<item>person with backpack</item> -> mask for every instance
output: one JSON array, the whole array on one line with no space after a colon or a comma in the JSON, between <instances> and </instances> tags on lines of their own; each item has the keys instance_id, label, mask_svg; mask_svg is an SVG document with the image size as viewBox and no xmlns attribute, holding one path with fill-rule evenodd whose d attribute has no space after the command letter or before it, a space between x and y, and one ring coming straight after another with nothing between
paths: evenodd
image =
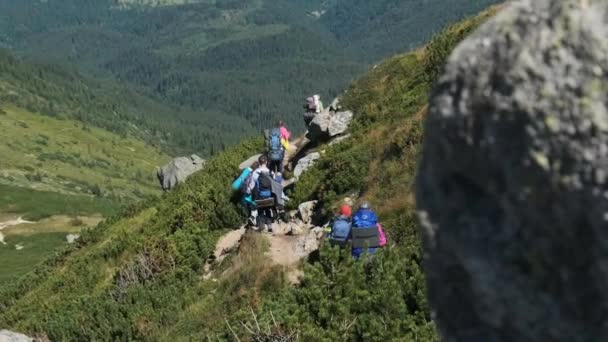
<instances>
[{"instance_id":1,"label":"person with backpack","mask_svg":"<svg viewBox=\"0 0 608 342\"><path fill-rule=\"evenodd\" d=\"M275 182L270 175L270 171L267 166L268 164L268 159L264 154L258 158L259 166L252 174L248 182L247 192L252 196L257 212L256 219L256 224L259 220L261 224L257 224L261 228L266 225L268 232L272 232L271 224L276 215L276 208L284 206L284 201L281 197L282 191L282 187ZM280 190L276 188L280 186Z\"/></svg>"},{"instance_id":2,"label":"person with backpack","mask_svg":"<svg viewBox=\"0 0 608 342\"><path fill-rule=\"evenodd\" d=\"M270 130L269 134L268 145L268 158L270 163L269 167L270 171L273 175L282 174L283 172L283 161L285 154L286 150L282 141L282 135L280 126Z\"/></svg>"},{"instance_id":3,"label":"person with backpack","mask_svg":"<svg viewBox=\"0 0 608 342\"><path fill-rule=\"evenodd\" d=\"M317 114L323 111L323 105L320 99L320 95L314 95L307 98L304 107L305 111L303 117L306 127L308 127L313 120Z\"/></svg>"},{"instance_id":4,"label":"person with backpack","mask_svg":"<svg viewBox=\"0 0 608 342\"><path fill-rule=\"evenodd\" d=\"M338 216L333 220L328 233L328 239L331 245L336 245L341 247L345 247L350 239L352 223L351 219L352 213L352 209L349 205L345 204L340 209Z\"/></svg>"},{"instance_id":5,"label":"person with backpack","mask_svg":"<svg viewBox=\"0 0 608 342\"><path fill-rule=\"evenodd\" d=\"M376 252L377 248L384 247L387 243L386 237L382 228L378 221L377 215L374 213L369 204L365 202L360 207L353 216L351 232L352 254L353 258L358 259L367 251L370 255Z\"/></svg>"},{"instance_id":6,"label":"person with backpack","mask_svg":"<svg viewBox=\"0 0 608 342\"><path fill-rule=\"evenodd\" d=\"M255 202L252 195L248 190L249 183L253 174L259 167L259 162L255 161L250 167L246 167L238 177L233 181L232 186L233 191L239 191L242 196L240 202L243 207L247 210L249 218L248 221L249 225L255 225L257 215L257 211Z\"/></svg>"}]
</instances>

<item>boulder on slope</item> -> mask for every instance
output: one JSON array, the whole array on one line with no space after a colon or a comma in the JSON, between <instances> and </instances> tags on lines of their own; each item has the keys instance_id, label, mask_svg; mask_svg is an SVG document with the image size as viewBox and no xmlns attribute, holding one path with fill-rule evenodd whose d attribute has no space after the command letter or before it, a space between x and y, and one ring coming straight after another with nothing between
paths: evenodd
<instances>
[{"instance_id":1,"label":"boulder on slope","mask_svg":"<svg viewBox=\"0 0 608 342\"><path fill-rule=\"evenodd\" d=\"M306 171L315 164L316 161L321 158L321 154L317 152L314 152L299 160L296 165L293 173L295 178L297 179Z\"/></svg>"},{"instance_id":2,"label":"boulder on slope","mask_svg":"<svg viewBox=\"0 0 608 342\"><path fill-rule=\"evenodd\" d=\"M183 182L192 174L200 170L204 167L205 161L196 155L193 155L189 157L179 157L174 159L163 167L158 169L157 173L157 177L163 190L168 191L174 188L178 184Z\"/></svg>"}]
</instances>

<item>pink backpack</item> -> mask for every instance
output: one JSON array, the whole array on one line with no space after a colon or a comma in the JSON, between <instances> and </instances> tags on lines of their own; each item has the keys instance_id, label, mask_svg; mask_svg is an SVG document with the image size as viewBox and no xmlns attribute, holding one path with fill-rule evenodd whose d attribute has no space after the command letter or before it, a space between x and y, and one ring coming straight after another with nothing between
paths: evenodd
<instances>
[{"instance_id":1,"label":"pink backpack","mask_svg":"<svg viewBox=\"0 0 608 342\"><path fill-rule=\"evenodd\" d=\"M380 223L377 224L379 235L379 242L381 247L383 247L387 245L387 239L382 227Z\"/></svg>"}]
</instances>

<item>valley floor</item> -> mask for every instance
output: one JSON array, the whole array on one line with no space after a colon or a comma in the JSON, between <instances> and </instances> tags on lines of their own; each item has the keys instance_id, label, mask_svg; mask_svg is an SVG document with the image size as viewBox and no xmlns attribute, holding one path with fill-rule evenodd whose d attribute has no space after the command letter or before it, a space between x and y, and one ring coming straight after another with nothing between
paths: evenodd
<instances>
[{"instance_id":1,"label":"valley floor","mask_svg":"<svg viewBox=\"0 0 608 342\"><path fill-rule=\"evenodd\" d=\"M65 215L55 215L36 221L29 221L20 216L4 214L0 213L0 285L15 277L19 277L32 270L34 266L51 256L57 248L68 243L68 236L76 237L84 227L92 227L98 224L103 218L100 214L93 214L89 216L82 216L72 217Z\"/></svg>"}]
</instances>

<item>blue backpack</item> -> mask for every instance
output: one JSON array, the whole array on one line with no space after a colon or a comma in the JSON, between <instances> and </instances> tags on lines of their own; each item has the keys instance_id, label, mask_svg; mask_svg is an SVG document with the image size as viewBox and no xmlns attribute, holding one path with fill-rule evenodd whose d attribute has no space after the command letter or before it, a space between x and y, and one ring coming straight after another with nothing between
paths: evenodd
<instances>
[{"instance_id":1,"label":"blue backpack","mask_svg":"<svg viewBox=\"0 0 608 342\"><path fill-rule=\"evenodd\" d=\"M252 174L252 170L249 168L245 168L237 179L234 180L232 184L232 189L235 191L240 191L244 193L246 192L247 186L249 182L250 176Z\"/></svg>"},{"instance_id":2,"label":"blue backpack","mask_svg":"<svg viewBox=\"0 0 608 342\"><path fill-rule=\"evenodd\" d=\"M281 161L283 158L283 151L281 141L281 134L279 128L275 128L271 130L269 140L269 159L272 161Z\"/></svg>"},{"instance_id":3,"label":"blue backpack","mask_svg":"<svg viewBox=\"0 0 608 342\"><path fill-rule=\"evenodd\" d=\"M372 210L368 209L360 209L353 215L353 227L358 228L365 228L376 227L377 223L378 223L378 219L376 215Z\"/></svg>"},{"instance_id":4,"label":"blue backpack","mask_svg":"<svg viewBox=\"0 0 608 342\"><path fill-rule=\"evenodd\" d=\"M380 247L380 238L377 226L378 219L375 213L369 209L359 209L353 217L353 224L351 232L352 238L352 244L353 250L359 248L373 248Z\"/></svg>"},{"instance_id":5,"label":"blue backpack","mask_svg":"<svg viewBox=\"0 0 608 342\"><path fill-rule=\"evenodd\" d=\"M345 246L350 236L351 230L351 224L350 220L344 217L338 217L333 222L331 231L329 235L329 242L333 245Z\"/></svg>"},{"instance_id":6,"label":"blue backpack","mask_svg":"<svg viewBox=\"0 0 608 342\"><path fill-rule=\"evenodd\" d=\"M257 194L259 199L267 199L272 197L272 187L271 180L269 175L265 173L260 173L259 177L258 177L256 185L257 189Z\"/></svg>"}]
</instances>

